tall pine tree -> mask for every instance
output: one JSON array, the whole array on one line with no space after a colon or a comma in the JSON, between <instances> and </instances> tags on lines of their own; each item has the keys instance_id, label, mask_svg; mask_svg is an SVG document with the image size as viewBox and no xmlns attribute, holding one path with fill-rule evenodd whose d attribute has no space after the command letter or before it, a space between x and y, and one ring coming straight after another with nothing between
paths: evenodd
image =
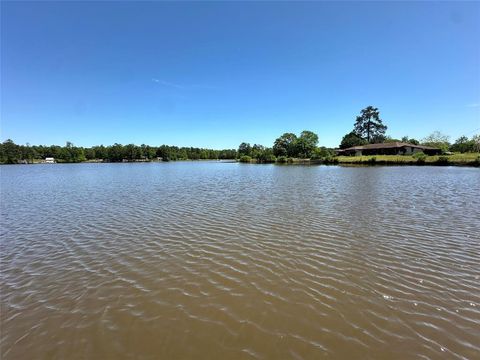
<instances>
[{"instance_id":1,"label":"tall pine tree","mask_svg":"<svg viewBox=\"0 0 480 360\"><path fill-rule=\"evenodd\" d=\"M376 142L384 138L385 133L387 126L383 124L379 114L378 108L374 108L373 106L369 106L361 111L361 115L356 117L356 121L354 125L354 130L355 134L362 138L366 139L368 143Z\"/></svg>"}]
</instances>

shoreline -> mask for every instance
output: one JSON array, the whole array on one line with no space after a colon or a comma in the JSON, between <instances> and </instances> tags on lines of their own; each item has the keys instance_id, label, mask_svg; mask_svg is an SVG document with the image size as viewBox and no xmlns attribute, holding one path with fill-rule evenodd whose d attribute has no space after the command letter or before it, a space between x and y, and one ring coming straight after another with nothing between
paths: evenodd
<instances>
[{"instance_id":1,"label":"shoreline","mask_svg":"<svg viewBox=\"0 0 480 360\"><path fill-rule=\"evenodd\" d=\"M285 166L292 165L329 165L369 167L370 166L451 166L474 167L480 167L480 153L462 153L450 155L439 155L416 158L412 156L402 155L351 156L338 156L330 158L312 159L289 158L284 161L273 161L263 162L253 158L249 161L241 161L237 159L189 159L165 161L155 159L141 160L105 161L101 159L76 162L58 161L53 164L45 162L41 160L26 161L15 164L0 164L1 165L37 165L42 164L46 165L65 164L83 164L134 163L152 163L175 162L214 162L231 163L254 164L258 165L265 164L272 164Z\"/></svg>"}]
</instances>

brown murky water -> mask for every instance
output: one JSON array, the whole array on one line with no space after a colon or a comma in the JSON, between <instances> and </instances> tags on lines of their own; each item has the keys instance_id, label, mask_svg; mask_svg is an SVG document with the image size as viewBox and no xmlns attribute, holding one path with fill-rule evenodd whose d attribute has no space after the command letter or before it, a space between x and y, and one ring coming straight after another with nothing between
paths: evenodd
<instances>
[{"instance_id":1,"label":"brown murky water","mask_svg":"<svg viewBox=\"0 0 480 360\"><path fill-rule=\"evenodd\" d=\"M1 359L340 359L480 359L480 170L469 168L431 167L378 167L366 168L247 165L231 163L184 162L153 164L104 164L1 166Z\"/></svg>"}]
</instances>

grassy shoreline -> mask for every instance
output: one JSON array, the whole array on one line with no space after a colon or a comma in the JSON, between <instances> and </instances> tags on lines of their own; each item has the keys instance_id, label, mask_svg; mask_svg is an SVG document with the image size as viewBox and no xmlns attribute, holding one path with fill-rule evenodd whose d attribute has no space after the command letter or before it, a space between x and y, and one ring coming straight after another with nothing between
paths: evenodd
<instances>
[{"instance_id":1,"label":"grassy shoreline","mask_svg":"<svg viewBox=\"0 0 480 360\"><path fill-rule=\"evenodd\" d=\"M444 166L448 165L455 166L480 166L480 153L456 153L458 154L445 155L426 156L422 158L406 155L387 155L365 156L341 156L335 157L339 164L376 165L435 165Z\"/></svg>"},{"instance_id":2,"label":"grassy shoreline","mask_svg":"<svg viewBox=\"0 0 480 360\"><path fill-rule=\"evenodd\" d=\"M247 161L240 160L240 162L255 164L270 163L274 163L282 165L316 165L323 164L327 165L364 166L387 165L395 165L402 166L406 165L413 166L422 166L426 165L435 166L463 166L480 167L480 153L455 153L457 154L428 156L418 157L406 155L382 155L360 156L338 156L326 158L316 159L287 158L287 161L278 161L260 162L255 159L250 159Z\"/></svg>"}]
</instances>

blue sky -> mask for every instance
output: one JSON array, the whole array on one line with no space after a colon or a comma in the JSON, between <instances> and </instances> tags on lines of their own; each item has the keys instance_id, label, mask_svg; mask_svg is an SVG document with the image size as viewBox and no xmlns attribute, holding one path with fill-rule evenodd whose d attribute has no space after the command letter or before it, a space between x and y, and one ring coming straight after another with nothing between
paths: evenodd
<instances>
[{"instance_id":1,"label":"blue sky","mask_svg":"<svg viewBox=\"0 0 480 360\"><path fill-rule=\"evenodd\" d=\"M157 145L164 144L218 148L236 148L241 141L269 145L284 132L299 132L307 128L317 133L323 146L336 147L344 134L352 130L355 118L361 109L369 105L379 107L389 135L422 138L436 130L450 135L452 141L464 133L470 136L480 131L480 3L470 2L211 2L204 3L147 2L1 2L1 140L9 138L20 144L65 144L65 140L84 146L99 144L128 143Z\"/></svg>"}]
</instances>

